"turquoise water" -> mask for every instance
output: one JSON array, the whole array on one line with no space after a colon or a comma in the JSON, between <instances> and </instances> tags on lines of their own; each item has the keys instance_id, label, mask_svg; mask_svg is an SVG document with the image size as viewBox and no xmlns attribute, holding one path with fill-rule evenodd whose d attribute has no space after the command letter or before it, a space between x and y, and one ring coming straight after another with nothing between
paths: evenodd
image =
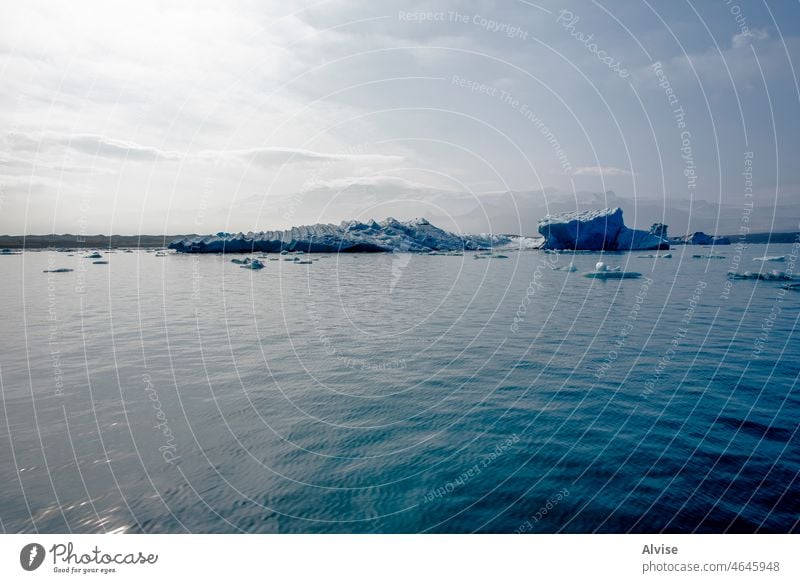
<instances>
[{"instance_id":1,"label":"turquoise water","mask_svg":"<svg viewBox=\"0 0 800 583\"><path fill-rule=\"evenodd\" d=\"M729 268L758 270L754 257L791 254L792 245L751 245L739 262L734 246L714 250L725 259L694 259L710 250L697 247L673 248L673 259L640 258L643 253L605 255L603 261L645 274L643 279L600 281L582 277L601 257L597 254L507 253L509 259L397 255L346 255L321 258L310 265L265 260L266 268L254 273L218 256L106 253L107 266L62 253L32 252L0 258L2 334L0 351L3 411L0 420L0 525L5 532L714 532L796 532L800 515L800 414L798 324L800 291L782 291L778 282L727 281ZM47 267L73 267L75 272L46 274ZM554 270L573 261L579 272ZM788 269L788 261L764 267Z\"/></svg>"}]
</instances>

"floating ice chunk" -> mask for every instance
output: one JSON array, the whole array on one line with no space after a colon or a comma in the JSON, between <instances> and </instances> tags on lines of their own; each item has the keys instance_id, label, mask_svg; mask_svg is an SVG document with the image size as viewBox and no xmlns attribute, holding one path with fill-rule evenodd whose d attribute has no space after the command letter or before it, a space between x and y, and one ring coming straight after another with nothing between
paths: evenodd
<instances>
[{"instance_id":1,"label":"floating ice chunk","mask_svg":"<svg viewBox=\"0 0 800 583\"><path fill-rule=\"evenodd\" d=\"M768 262L784 262L785 260L785 256L764 256L762 257L754 258L753 261Z\"/></svg>"},{"instance_id":2,"label":"floating ice chunk","mask_svg":"<svg viewBox=\"0 0 800 583\"><path fill-rule=\"evenodd\" d=\"M615 271L590 272L583 275L586 277L600 279L616 279L637 278L641 277L642 274L638 272L628 272L615 270Z\"/></svg>"},{"instance_id":3,"label":"floating ice chunk","mask_svg":"<svg viewBox=\"0 0 800 583\"><path fill-rule=\"evenodd\" d=\"M244 268L248 269L257 270L264 268L265 266L259 259L254 259L246 264L240 265L240 268Z\"/></svg>"},{"instance_id":4,"label":"floating ice chunk","mask_svg":"<svg viewBox=\"0 0 800 583\"><path fill-rule=\"evenodd\" d=\"M796 278L782 271L776 270L772 270L771 272L765 273L746 271L742 273L732 272L728 272L727 276L729 279L740 280L759 280L782 281L794 281Z\"/></svg>"},{"instance_id":5,"label":"floating ice chunk","mask_svg":"<svg viewBox=\"0 0 800 583\"><path fill-rule=\"evenodd\" d=\"M595 271L584 274L586 277L602 279L614 279L637 278L641 276L641 273L635 272L628 272L622 271L620 266L610 267L602 261L595 264Z\"/></svg>"},{"instance_id":6,"label":"floating ice chunk","mask_svg":"<svg viewBox=\"0 0 800 583\"><path fill-rule=\"evenodd\" d=\"M722 236L716 236L708 235L700 231L688 235L680 237L671 238L670 241L673 244L681 244L707 246L730 245L731 243L729 238Z\"/></svg>"}]
</instances>

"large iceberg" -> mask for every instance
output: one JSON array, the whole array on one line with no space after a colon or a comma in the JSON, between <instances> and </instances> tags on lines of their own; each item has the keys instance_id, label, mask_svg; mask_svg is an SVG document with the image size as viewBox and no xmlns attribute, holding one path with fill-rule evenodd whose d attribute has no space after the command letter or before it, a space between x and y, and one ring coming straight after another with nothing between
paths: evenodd
<instances>
[{"instance_id":1,"label":"large iceberg","mask_svg":"<svg viewBox=\"0 0 800 583\"><path fill-rule=\"evenodd\" d=\"M439 251L489 250L502 247L523 249L538 246L539 240L508 235L481 234L477 235L461 235L449 232L433 225L423 218L402 222L392 218L379 222L372 220L365 223L357 221L345 221L338 225L320 224L296 227L282 231L268 231L231 234L222 232L215 235L185 237L172 241L168 247L179 252L198 253L221 253L301 251L309 253L364 252L402 252L423 253Z\"/></svg>"},{"instance_id":2,"label":"large iceberg","mask_svg":"<svg viewBox=\"0 0 800 583\"><path fill-rule=\"evenodd\" d=\"M538 222L538 231L545 239L543 246L544 249L608 251L645 250L662 250L669 249L669 243L666 238L666 226L659 224L654 225L649 231L630 229L624 225L622 208L607 209L600 210L578 211L546 216Z\"/></svg>"}]
</instances>

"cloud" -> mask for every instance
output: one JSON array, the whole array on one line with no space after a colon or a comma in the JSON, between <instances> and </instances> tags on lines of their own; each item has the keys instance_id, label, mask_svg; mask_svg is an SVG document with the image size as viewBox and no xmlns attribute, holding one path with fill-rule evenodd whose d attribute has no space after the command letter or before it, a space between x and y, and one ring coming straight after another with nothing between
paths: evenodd
<instances>
[{"instance_id":1,"label":"cloud","mask_svg":"<svg viewBox=\"0 0 800 583\"><path fill-rule=\"evenodd\" d=\"M231 160L266 167L280 166L293 163L332 163L348 161L371 163L397 163L403 160L402 156L371 154L335 154L319 152L303 149L287 147L258 147L256 148L225 150L204 150L199 153L200 158L206 160Z\"/></svg>"},{"instance_id":2,"label":"cloud","mask_svg":"<svg viewBox=\"0 0 800 583\"><path fill-rule=\"evenodd\" d=\"M109 138L105 136L92 134L79 134L70 137L69 141L64 145L91 155L97 155L109 158L121 158L131 160L147 161L168 160L182 160L185 156L179 152L162 150L154 147L141 145L133 142Z\"/></svg>"},{"instance_id":3,"label":"cloud","mask_svg":"<svg viewBox=\"0 0 800 583\"><path fill-rule=\"evenodd\" d=\"M760 29L754 29L748 29L732 37L732 48L744 48L756 41L764 40L770 38L768 30L764 28Z\"/></svg>"},{"instance_id":4,"label":"cloud","mask_svg":"<svg viewBox=\"0 0 800 583\"><path fill-rule=\"evenodd\" d=\"M350 161L369 164L382 163L398 163L404 160L403 156L375 154L334 154L289 147L263 147L223 150L204 150L196 154L177 152L96 134L64 134L53 132L28 133L20 132L8 132L6 136L9 147L16 152L43 152L55 147L68 148L88 155L132 161L173 161L192 160L207 161L211 160L228 161L257 165L265 168L295 163L332 163Z\"/></svg>"},{"instance_id":5,"label":"cloud","mask_svg":"<svg viewBox=\"0 0 800 583\"><path fill-rule=\"evenodd\" d=\"M75 165L68 163L62 163L58 161L48 161L36 158L31 159L9 156L0 152L0 174L7 175L11 175L34 172L40 170L47 170L59 173L84 174L103 173L110 173L109 169L92 166Z\"/></svg>"},{"instance_id":6,"label":"cloud","mask_svg":"<svg viewBox=\"0 0 800 583\"><path fill-rule=\"evenodd\" d=\"M421 191L428 192L440 189L435 189L420 183L394 176L386 175L373 175L371 176L355 176L319 181L314 182L311 186L316 189L344 190L353 187L361 187L381 189L392 189L406 191Z\"/></svg>"},{"instance_id":7,"label":"cloud","mask_svg":"<svg viewBox=\"0 0 800 583\"><path fill-rule=\"evenodd\" d=\"M142 145L134 142L116 139L101 135L85 133L79 134L65 134L54 132L27 133L21 132L9 132L5 135L9 144L15 151L41 152L56 147L68 148L87 155L140 161L181 160L185 155L178 152L162 150L151 146Z\"/></svg>"},{"instance_id":8,"label":"cloud","mask_svg":"<svg viewBox=\"0 0 800 583\"><path fill-rule=\"evenodd\" d=\"M577 167L574 172L574 175L583 176L634 176L632 172L612 166L585 166L581 167Z\"/></svg>"}]
</instances>

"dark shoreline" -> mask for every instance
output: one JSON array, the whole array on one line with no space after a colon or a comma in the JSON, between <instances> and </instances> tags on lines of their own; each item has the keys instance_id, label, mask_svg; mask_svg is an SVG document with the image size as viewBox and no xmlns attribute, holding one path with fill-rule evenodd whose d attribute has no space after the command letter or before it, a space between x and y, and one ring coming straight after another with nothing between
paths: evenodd
<instances>
[{"instance_id":1,"label":"dark shoreline","mask_svg":"<svg viewBox=\"0 0 800 583\"><path fill-rule=\"evenodd\" d=\"M93 249L140 248L145 249L166 248L172 240L190 237L196 237L196 234L180 235L114 235L110 236L100 235L83 236L67 234L60 235L53 234L49 235L0 235L0 249L44 249L53 248L57 249L84 248ZM731 241L732 245L743 243L747 244L782 243L792 243L800 238L800 232L784 232L780 233L754 233L746 235L726 235Z\"/></svg>"},{"instance_id":2,"label":"dark shoreline","mask_svg":"<svg viewBox=\"0 0 800 583\"><path fill-rule=\"evenodd\" d=\"M95 249L140 248L145 249L166 248L170 242L186 235L114 235L110 236L100 235L88 235L84 236L68 234L60 235L52 234L50 235L0 235L0 249L6 248L11 249L46 249L50 248L61 249Z\"/></svg>"}]
</instances>

